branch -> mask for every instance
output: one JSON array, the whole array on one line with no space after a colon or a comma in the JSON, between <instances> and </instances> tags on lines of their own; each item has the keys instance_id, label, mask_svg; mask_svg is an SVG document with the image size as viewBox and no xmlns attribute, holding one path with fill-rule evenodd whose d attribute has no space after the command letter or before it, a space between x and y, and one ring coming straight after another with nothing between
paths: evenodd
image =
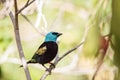
<instances>
[{"instance_id":1,"label":"branch","mask_svg":"<svg viewBox=\"0 0 120 80\"><path fill-rule=\"evenodd\" d=\"M30 3L30 0L28 0L24 6L19 10L18 9L17 14L19 14L21 12L27 7L35 1L36 0L32 0Z\"/></svg>"},{"instance_id":2,"label":"branch","mask_svg":"<svg viewBox=\"0 0 120 80\"><path fill-rule=\"evenodd\" d=\"M81 46L84 42L81 42L79 45L66 52L60 57L59 57L57 61L56 59L56 64L62 59L69 54Z\"/></svg>"},{"instance_id":3,"label":"branch","mask_svg":"<svg viewBox=\"0 0 120 80\"><path fill-rule=\"evenodd\" d=\"M31 80L30 74L28 69L27 64L25 60L23 51L20 38L19 29L18 21L18 17L17 10L18 12L17 4L17 0L14 0L15 16L15 18L12 12L10 11L9 15L12 21L14 27L15 37L18 49L20 58L22 63L23 63L23 65L25 73L27 80Z\"/></svg>"},{"instance_id":4,"label":"branch","mask_svg":"<svg viewBox=\"0 0 120 80\"><path fill-rule=\"evenodd\" d=\"M22 17L31 25L34 27L34 25L27 17L26 15L25 17L25 15L21 13Z\"/></svg>"},{"instance_id":5,"label":"branch","mask_svg":"<svg viewBox=\"0 0 120 80\"><path fill-rule=\"evenodd\" d=\"M40 32L34 25L27 17L26 15L25 17L25 15L21 13L22 17L35 29L40 35L45 36L45 33Z\"/></svg>"},{"instance_id":6,"label":"branch","mask_svg":"<svg viewBox=\"0 0 120 80\"><path fill-rule=\"evenodd\" d=\"M59 56L56 60L55 58L55 61L52 63L56 66L60 60L61 60L66 56L81 46L84 42L84 41L80 43L80 44L73 48L64 53L60 58ZM45 78L49 75L51 74L47 71L43 74L43 75L40 80L45 80ZM54 68L54 66L52 65L50 65L49 67L50 73Z\"/></svg>"},{"instance_id":7,"label":"branch","mask_svg":"<svg viewBox=\"0 0 120 80\"><path fill-rule=\"evenodd\" d=\"M43 36L45 36L45 34L47 26L47 22L45 17L42 13L42 9L44 2L44 0L37 0L37 4L35 5L37 5L38 15L37 20L35 25L24 15L21 13L21 14L25 19L26 21L27 19L28 23L30 23L36 31L42 35ZM38 29L38 27L40 23L41 18L42 18L44 25L44 33L40 32ZM24 9L29 6L29 5L35 1L36 0L32 0L30 3L30 0L28 0L24 6L24 7L20 9L17 13L18 14ZM36 26L37 26L37 27L36 28Z\"/></svg>"}]
</instances>

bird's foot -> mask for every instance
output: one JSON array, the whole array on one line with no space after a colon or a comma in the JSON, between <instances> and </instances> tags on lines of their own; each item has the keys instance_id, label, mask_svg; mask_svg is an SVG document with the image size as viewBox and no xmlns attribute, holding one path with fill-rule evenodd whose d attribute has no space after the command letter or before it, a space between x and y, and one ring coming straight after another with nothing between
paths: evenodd
<instances>
[{"instance_id":1,"label":"bird's foot","mask_svg":"<svg viewBox=\"0 0 120 80\"><path fill-rule=\"evenodd\" d=\"M55 68L55 64L51 63L49 64L51 64L50 67L54 69Z\"/></svg>"},{"instance_id":2,"label":"bird's foot","mask_svg":"<svg viewBox=\"0 0 120 80\"><path fill-rule=\"evenodd\" d=\"M47 70L46 71L50 72L48 73L51 74L52 69L56 68L54 67L56 66L52 63L50 63L50 67L45 69Z\"/></svg>"},{"instance_id":3,"label":"bird's foot","mask_svg":"<svg viewBox=\"0 0 120 80\"><path fill-rule=\"evenodd\" d=\"M46 70L47 71L48 71L50 75L51 73L51 69L46 67L43 63L42 65Z\"/></svg>"}]
</instances>

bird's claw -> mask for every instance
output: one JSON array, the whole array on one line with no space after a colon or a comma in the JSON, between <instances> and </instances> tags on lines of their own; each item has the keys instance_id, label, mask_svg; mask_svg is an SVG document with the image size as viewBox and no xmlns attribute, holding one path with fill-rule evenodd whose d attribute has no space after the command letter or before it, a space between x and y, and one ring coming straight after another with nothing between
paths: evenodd
<instances>
[{"instance_id":1,"label":"bird's claw","mask_svg":"<svg viewBox=\"0 0 120 80\"><path fill-rule=\"evenodd\" d=\"M53 63L49 63L51 64L50 67L55 68L55 65Z\"/></svg>"},{"instance_id":2,"label":"bird's claw","mask_svg":"<svg viewBox=\"0 0 120 80\"><path fill-rule=\"evenodd\" d=\"M46 68L46 71L50 72L48 73L51 74L51 70L55 68L55 65L53 63L49 63L51 64L49 68Z\"/></svg>"}]
</instances>

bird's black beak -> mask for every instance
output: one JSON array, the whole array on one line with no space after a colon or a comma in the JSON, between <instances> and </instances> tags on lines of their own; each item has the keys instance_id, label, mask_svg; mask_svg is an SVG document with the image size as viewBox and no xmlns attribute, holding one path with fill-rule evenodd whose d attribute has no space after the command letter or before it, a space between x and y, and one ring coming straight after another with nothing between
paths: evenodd
<instances>
[{"instance_id":1,"label":"bird's black beak","mask_svg":"<svg viewBox=\"0 0 120 80\"><path fill-rule=\"evenodd\" d=\"M62 34L62 33L58 33L57 36L63 35Z\"/></svg>"}]
</instances>

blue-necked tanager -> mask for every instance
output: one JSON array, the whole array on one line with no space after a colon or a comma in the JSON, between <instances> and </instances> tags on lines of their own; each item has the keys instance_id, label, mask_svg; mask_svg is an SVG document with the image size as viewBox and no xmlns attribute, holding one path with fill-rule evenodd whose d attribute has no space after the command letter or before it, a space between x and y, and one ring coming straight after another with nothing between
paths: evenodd
<instances>
[{"instance_id":1,"label":"blue-necked tanager","mask_svg":"<svg viewBox=\"0 0 120 80\"><path fill-rule=\"evenodd\" d=\"M44 41L37 50L33 56L32 59L27 62L27 64L32 63L38 63L42 65L42 66L46 68L46 71L48 69L44 64L48 63L52 64L53 63L49 63L56 57L56 55L58 51L58 46L56 42L57 38L61 35L62 35L62 33L54 32L50 32L45 36L45 40ZM22 66L23 65L19 66L22 67Z\"/></svg>"}]
</instances>

